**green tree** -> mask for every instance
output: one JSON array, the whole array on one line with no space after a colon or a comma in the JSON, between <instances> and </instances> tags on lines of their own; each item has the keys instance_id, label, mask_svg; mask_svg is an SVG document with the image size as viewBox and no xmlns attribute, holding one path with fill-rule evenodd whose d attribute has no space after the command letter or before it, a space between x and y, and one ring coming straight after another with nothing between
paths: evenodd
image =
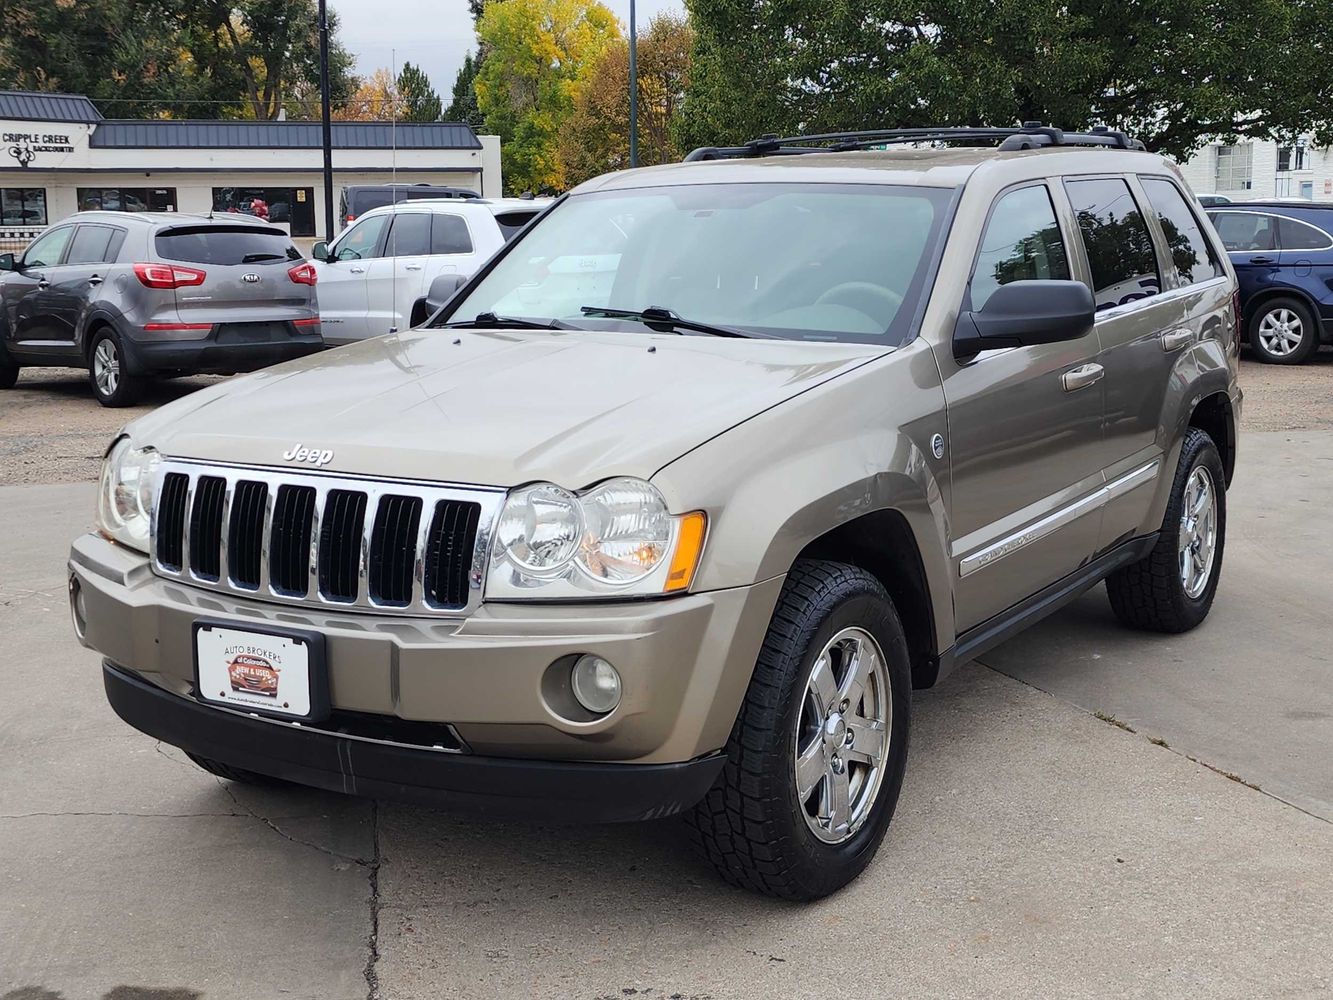
<instances>
[{"instance_id":1,"label":"green tree","mask_svg":"<svg viewBox=\"0 0 1333 1000\"><path fill-rule=\"evenodd\" d=\"M1152 4L1083 0L871 0L855 4L831 4L818 0L685 0L698 36L682 139L691 145L739 141L763 134L931 124L1010 124L1037 119L1073 129L1103 123L1131 131L1152 147L1182 158L1217 136L1278 137L1312 129L1320 141L1333 140L1333 65L1325 52L1331 0L1165 0Z\"/></svg>"},{"instance_id":2,"label":"green tree","mask_svg":"<svg viewBox=\"0 0 1333 1000\"><path fill-rule=\"evenodd\" d=\"M402 109L401 120L415 122L431 122L441 120L442 103L438 93L434 90L426 73L421 68L409 62L405 62L397 77L397 90Z\"/></svg>"},{"instance_id":3,"label":"green tree","mask_svg":"<svg viewBox=\"0 0 1333 1000\"><path fill-rule=\"evenodd\" d=\"M599 174L629 166L629 91L628 42L622 39L608 45L577 92L572 113L562 129L559 149L568 184L572 185ZM680 159L681 153L674 134L688 80L693 33L683 16L660 12L638 38L639 164L652 165Z\"/></svg>"},{"instance_id":4,"label":"green tree","mask_svg":"<svg viewBox=\"0 0 1333 1000\"><path fill-rule=\"evenodd\" d=\"M480 58L475 58L470 51L465 55L465 59L456 76L449 106L444 110L442 118L446 121L467 124L476 128L482 126L483 120L478 104L475 88L475 80L480 68Z\"/></svg>"},{"instance_id":5,"label":"green tree","mask_svg":"<svg viewBox=\"0 0 1333 1000\"><path fill-rule=\"evenodd\" d=\"M592 65L610 42L620 37L618 23L609 9L596 0L506 0L487 4L478 24L479 42L487 53L474 83L486 130L501 137L507 187L516 191L559 191L566 183L558 149L558 135L573 108L575 94Z\"/></svg>"}]
</instances>

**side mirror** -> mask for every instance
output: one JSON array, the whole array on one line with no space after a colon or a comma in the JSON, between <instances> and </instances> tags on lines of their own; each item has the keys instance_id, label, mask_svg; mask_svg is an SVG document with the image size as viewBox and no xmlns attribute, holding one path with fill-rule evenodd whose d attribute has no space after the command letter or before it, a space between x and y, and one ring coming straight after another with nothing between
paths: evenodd
<instances>
[{"instance_id":1,"label":"side mirror","mask_svg":"<svg viewBox=\"0 0 1333 1000\"><path fill-rule=\"evenodd\" d=\"M467 281L467 277L456 273L446 273L438 276L432 281L426 295L416 301L412 313L413 319L412 326L418 326L431 316L449 301Z\"/></svg>"},{"instance_id":2,"label":"side mirror","mask_svg":"<svg viewBox=\"0 0 1333 1000\"><path fill-rule=\"evenodd\" d=\"M7 252L0 255L0 271L17 271L19 268L13 253Z\"/></svg>"},{"instance_id":3,"label":"side mirror","mask_svg":"<svg viewBox=\"0 0 1333 1000\"><path fill-rule=\"evenodd\" d=\"M980 310L962 313L959 317L953 339L954 356L958 358L970 357L983 350L1053 343L1080 339L1093 329L1096 307L1092 292L1083 282L1069 280L1020 280L997 287Z\"/></svg>"},{"instance_id":4,"label":"side mirror","mask_svg":"<svg viewBox=\"0 0 1333 1000\"><path fill-rule=\"evenodd\" d=\"M327 241L320 241L315 243L311 250L311 255L312 259L323 262L329 262L329 249Z\"/></svg>"}]
</instances>

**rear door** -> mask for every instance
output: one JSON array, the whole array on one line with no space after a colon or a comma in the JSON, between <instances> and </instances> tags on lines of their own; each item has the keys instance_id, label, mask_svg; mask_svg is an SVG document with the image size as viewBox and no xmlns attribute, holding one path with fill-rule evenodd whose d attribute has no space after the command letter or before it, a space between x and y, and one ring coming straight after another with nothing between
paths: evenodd
<instances>
[{"instance_id":1,"label":"rear door","mask_svg":"<svg viewBox=\"0 0 1333 1000\"><path fill-rule=\"evenodd\" d=\"M313 286L294 280L290 271L304 262L302 256L282 230L250 225L179 225L159 230L153 240L156 257L179 273L174 295L178 319L184 326L206 328L217 325L216 337L220 343L265 342L291 334L289 324L314 318Z\"/></svg>"},{"instance_id":2,"label":"rear door","mask_svg":"<svg viewBox=\"0 0 1333 1000\"><path fill-rule=\"evenodd\" d=\"M391 215L383 213L362 218L347 229L330 248L331 260L314 262L318 277L318 301L324 339L330 343L351 343L371 336L367 282L371 267L381 259Z\"/></svg>"},{"instance_id":3,"label":"rear door","mask_svg":"<svg viewBox=\"0 0 1333 1000\"><path fill-rule=\"evenodd\" d=\"M60 268L76 227L71 224L51 228L31 244L22 256L18 271L6 273L0 286L5 316L5 333L7 344L17 355L46 349L56 338L56 326L51 314L51 289L53 282L58 281Z\"/></svg>"},{"instance_id":4,"label":"rear door","mask_svg":"<svg viewBox=\"0 0 1333 1000\"><path fill-rule=\"evenodd\" d=\"M95 301L102 296L108 260L113 260L125 235L124 229L102 224L80 224L70 242L63 265L50 273L51 286L47 294L49 313L53 336L72 353L77 352L76 336L80 328L82 318Z\"/></svg>"},{"instance_id":5,"label":"rear door","mask_svg":"<svg viewBox=\"0 0 1333 1000\"><path fill-rule=\"evenodd\" d=\"M1247 302L1255 295L1280 283L1280 251L1279 216L1256 209L1217 209L1208 212L1239 279L1242 302Z\"/></svg>"}]
</instances>

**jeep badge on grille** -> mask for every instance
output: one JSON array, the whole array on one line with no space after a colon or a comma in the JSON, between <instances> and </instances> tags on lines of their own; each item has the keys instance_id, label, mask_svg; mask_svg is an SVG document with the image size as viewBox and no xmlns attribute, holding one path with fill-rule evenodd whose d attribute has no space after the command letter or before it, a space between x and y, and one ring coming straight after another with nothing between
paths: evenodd
<instances>
[{"instance_id":1,"label":"jeep badge on grille","mask_svg":"<svg viewBox=\"0 0 1333 1000\"><path fill-rule=\"evenodd\" d=\"M313 449L304 447L300 442L282 454L283 459L289 462L306 463L321 467L329 463L332 459L334 454L331 449Z\"/></svg>"}]
</instances>

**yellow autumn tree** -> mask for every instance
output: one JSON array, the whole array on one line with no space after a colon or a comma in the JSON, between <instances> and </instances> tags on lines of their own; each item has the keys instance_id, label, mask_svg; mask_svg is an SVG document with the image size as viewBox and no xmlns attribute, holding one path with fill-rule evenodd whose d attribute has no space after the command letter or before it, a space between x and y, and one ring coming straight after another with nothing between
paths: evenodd
<instances>
[{"instance_id":1,"label":"yellow autumn tree","mask_svg":"<svg viewBox=\"0 0 1333 1000\"><path fill-rule=\"evenodd\" d=\"M487 4L476 29L485 57L474 85L486 132L501 136L506 186L512 191L553 192L563 190L567 183L559 148L559 135L573 110L575 98L591 70L608 45L620 38L619 24L610 10L597 0L508 0Z\"/></svg>"},{"instance_id":2,"label":"yellow autumn tree","mask_svg":"<svg viewBox=\"0 0 1333 1000\"><path fill-rule=\"evenodd\" d=\"M349 121L389 121L393 116L395 96L395 82L390 70L380 67L368 78L363 80L358 88L344 105L333 110L331 116L334 120Z\"/></svg>"}]
</instances>

